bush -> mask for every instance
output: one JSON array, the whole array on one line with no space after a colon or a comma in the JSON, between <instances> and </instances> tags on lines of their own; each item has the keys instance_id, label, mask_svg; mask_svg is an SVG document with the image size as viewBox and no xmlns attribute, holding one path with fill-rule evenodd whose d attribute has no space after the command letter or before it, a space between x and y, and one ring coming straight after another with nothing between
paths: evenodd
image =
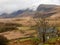
<instances>
[{"instance_id":1,"label":"bush","mask_svg":"<svg viewBox=\"0 0 60 45\"><path fill-rule=\"evenodd\" d=\"M35 37L30 40L32 41L34 45L38 45L40 43L40 39L37 37Z\"/></svg>"},{"instance_id":2,"label":"bush","mask_svg":"<svg viewBox=\"0 0 60 45\"><path fill-rule=\"evenodd\" d=\"M0 25L0 33L3 32L15 30L18 30L18 28L16 28L22 26L22 24L10 23L5 23L7 24L2 25L4 24Z\"/></svg>"},{"instance_id":3,"label":"bush","mask_svg":"<svg viewBox=\"0 0 60 45\"><path fill-rule=\"evenodd\" d=\"M18 27L22 26L22 24L14 23L6 23L5 26L13 26Z\"/></svg>"},{"instance_id":4,"label":"bush","mask_svg":"<svg viewBox=\"0 0 60 45\"><path fill-rule=\"evenodd\" d=\"M0 28L0 33L8 31L16 30L19 29L13 26L3 26L1 27Z\"/></svg>"},{"instance_id":5,"label":"bush","mask_svg":"<svg viewBox=\"0 0 60 45\"><path fill-rule=\"evenodd\" d=\"M8 41L9 40L5 37L1 35L0 36L0 45L7 45Z\"/></svg>"}]
</instances>

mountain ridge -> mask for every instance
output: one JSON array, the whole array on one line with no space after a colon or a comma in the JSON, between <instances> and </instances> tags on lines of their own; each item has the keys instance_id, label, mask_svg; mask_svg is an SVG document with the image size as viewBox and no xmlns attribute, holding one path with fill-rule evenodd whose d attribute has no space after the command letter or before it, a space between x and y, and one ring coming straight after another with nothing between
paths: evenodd
<instances>
[{"instance_id":1,"label":"mountain ridge","mask_svg":"<svg viewBox=\"0 0 60 45\"><path fill-rule=\"evenodd\" d=\"M30 16L31 17L35 16L36 17L35 13L36 14L38 12L42 14L42 18L43 17L55 18L59 18L60 16L60 6L58 5L50 5L44 4L40 4L37 8L37 10L35 11L28 9L24 10L20 10L10 13L12 14L2 13L4 14L0 15L0 18L15 18L22 17L26 17Z\"/></svg>"}]
</instances>

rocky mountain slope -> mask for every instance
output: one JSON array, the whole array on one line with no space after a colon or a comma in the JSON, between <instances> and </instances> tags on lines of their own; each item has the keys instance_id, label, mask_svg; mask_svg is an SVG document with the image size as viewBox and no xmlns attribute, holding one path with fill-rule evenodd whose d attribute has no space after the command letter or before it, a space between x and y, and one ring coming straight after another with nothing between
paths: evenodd
<instances>
[{"instance_id":1,"label":"rocky mountain slope","mask_svg":"<svg viewBox=\"0 0 60 45\"><path fill-rule=\"evenodd\" d=\"M42 15L42 17L46 17L55 18L55 19L60 17L60 6L58 5L47 5L41 4L43 5L39 5L37 9L37 11L39 11Z\"/></svg>"}]
</instances>

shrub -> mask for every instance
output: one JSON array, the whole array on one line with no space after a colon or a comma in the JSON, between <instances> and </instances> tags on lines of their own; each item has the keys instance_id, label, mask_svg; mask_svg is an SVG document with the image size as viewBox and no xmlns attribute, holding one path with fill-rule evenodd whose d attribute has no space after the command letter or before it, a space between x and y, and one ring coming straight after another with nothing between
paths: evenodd
<instances>
[{"instance_id":1,"label":"shrub","mask_svg":"<svg viewBox=\"0 0 60 45\"><path fill-rule=\"evenodd\" d=\"M8 41L9 40L5 37L1 35L0 36L0 45L7 45Z\"/></svg>"},{"instance_id":2,"label":"shrub","mask_svg":"<svg viewBox=\"0 0 60 45\"><path fill-rule=\"evenodd\" d=\"M17 28L13 26L4 26L0 27L0 33L3 32L15 30L17 30Z\"/></svg>"},{"instance_id":3,"label":"shrub","mask_svg":"<svg viewBox=\"0 0 60 45\"><path fill-rule=\"evenodd\" d=\"M35 37L30 40L32 41L34 45L38 45L40 43L40 39L37 37Z\"/></svg>"}]
</instances>

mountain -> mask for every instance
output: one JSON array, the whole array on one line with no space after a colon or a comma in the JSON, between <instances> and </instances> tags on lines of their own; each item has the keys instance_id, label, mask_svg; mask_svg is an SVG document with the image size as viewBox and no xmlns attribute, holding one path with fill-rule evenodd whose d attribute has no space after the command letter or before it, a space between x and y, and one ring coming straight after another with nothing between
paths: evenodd
<instances>
[{"instance_id":1,"label":"mountain","mask_svg":"<svg viewBox=\"0 0 60 45\"><path fill-rule=\"evenodd\" d=\"M53 10L55 10L53 9L59 6L57 5L52 5L44 4L40 4L37 9L37 11L44 11L49 12Z\"/></svg>"},{"instance_id":2,"label":"mountain","mask_svg":"<svg viewBox=\"0 0 60 45\"><path fill-rule=\"evenodd\" d=\"M38 16L39 17L46 18L50 18L54 19L52 18L56 19L60 18L60 5L52 5L44 4L40 4L37 8L37 10L35 11L29 11L29 10L24 12L24 13L21 14L16 17L27 17L28 16L33 17L37 17L37 16L37 13L42 14Z\"/></svg>"},{"instance_id":3,"label":"mountain","mask_svg":"<svg viewBox=\"0 0 60 45\"><path fill-rule=\"evenodd\" d=\"M0 18L12 18L25 17L29 17L27 16L32 17L37 17L37 16L38 11L40 13L38 14L42 14L38 16L39 17L46 18L59 19L60 17L60 5L52 5L44 4L40 4L37 8L37 9L38 10L34 11L28 8L24 10L19 10L15 11L10 14L4 13L1 15L0 14Z\"/></svg>"},{"instance_id":4,"label":"mountain","mask_svg":"<svg viewBox=\"0 0 60 45\"><path fill-rule=\"evenodd\" d=\"M18 17L33 17L35 15L35 11L27 11L17 16Z\"/></svg>"},{"instance_id":5,"label":"mountain","mask_svg":"<svg viewBox=\"0 0 60 45\"><path fill-rule=\"evenodd\" d=\"M4 13L0 15L1 18L12 18L18 16L18 15L23 13L25 10L19 10L14 12L13 12L10 14Z\"/></svg>"},{"instance_id":6,"label":"mountain","mask_svg":"<svg viewBox=\"0 0 60 45\"><path fill-rule=\"evenodd\" d=\"M15 11L9 14L8 13L4 13L0 15L0 18L15 18L15 17L20 17L20 16L23 16L23 15L20 15L26 12L32 12L32 10L29 9L25 9L25 10L17 10L17 11ZM24 15L25 15L25 14Z\"/></svg>"},{"instance_id":7,"label":"mountain","mask_svg":"<svg viewBox=\"0 0 60 45\"><path fill-rule=\"evenodd\" d=\"M5 13L2 13L0 16L0 18L5 18L9 17L9 14Z\"/></svg>"},{"instance_id":8,"label":"mountain","mask_svg":"<svg viewBox=\"0 0 60 45\"><path fill-rule=\"evenodd\" d=\"M10 14L11 15L16 16L23 13L25 10L19 10L17 11L16 11Z\"/></svg>"},{"instance_id":9,"label":"mountain","mask_svg":"<svg viewBox=\"0 0 60 45\"><path fill-rule=\"evenodd\" d=\"M46 18L47 17L56 18L60 17L60 5L52 5L42 4L38 6L37 10L40 14L41 12L41 17L45 17Z\"/></svg>"}]
</instances>

